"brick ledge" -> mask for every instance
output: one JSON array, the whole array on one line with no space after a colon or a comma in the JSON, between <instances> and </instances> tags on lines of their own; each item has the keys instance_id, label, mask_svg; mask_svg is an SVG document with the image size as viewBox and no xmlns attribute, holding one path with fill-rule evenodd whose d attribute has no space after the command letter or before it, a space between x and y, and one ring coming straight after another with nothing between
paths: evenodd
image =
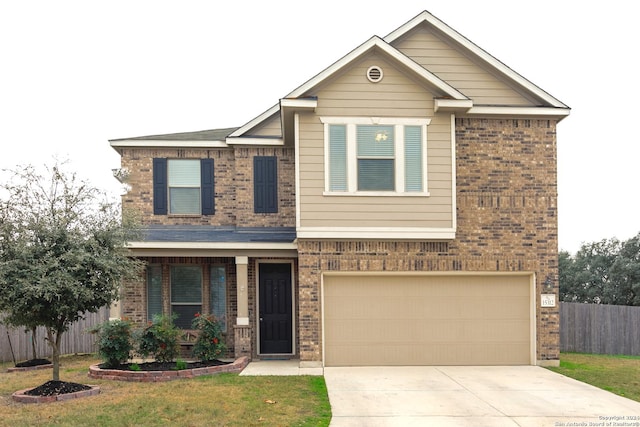
<instances>
[{"instance_id":1,"label":"brick ledge","mask_svg":"<svg viewBox=\"0 0 640 427\"><path fill-rule=\"evenodd\" d=\"M77 392L48 396L33 396L25 394L27 391L31 390L31 388L18 391L12 394L13 400L22 403L47 403L59 401L63 401L96 395L100 393L100 389L99 386L89 386L92 388L88 390L82 390Z\"/></svg>"},{"instance_id":2,"label":"brick ledge","mask_svg":"<svg viewBox=\"0 0 640 427\"><path fill-rule=\"evenodd\" d=\"M101 369L98 364L90 365L88 376L94 379L99 379L134 382L160 382L169 381L177 379L198 377L204 375L210 375L222 373L239 373L248 365L249 361L248 357L244 356L229 364L181 370L161 371L129 371L110 369Z\"/></svg>"}]
</instances>

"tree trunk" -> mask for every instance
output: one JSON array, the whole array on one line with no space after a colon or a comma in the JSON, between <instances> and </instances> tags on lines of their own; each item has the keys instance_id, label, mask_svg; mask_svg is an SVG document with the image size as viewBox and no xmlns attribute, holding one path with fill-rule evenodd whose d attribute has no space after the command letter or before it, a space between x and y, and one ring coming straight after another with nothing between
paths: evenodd
<instances>
[{"instance_id":1,"label":"tree trunk","mask_svg":"<svg viewBox=\"0 0 640 427\"><path fill-rule=\"evenodd\" d=\"M38 327L34 326L31 331L32 333L31 341L32 347L32 355L33 355L32 359L37 359L36 344L36 336L37 328Z\"/></svg>"},{"instance_id":2,"label":"tree trunk","mask_svg":"<svg viewBox=\"0 0 640 427\"><path fill-rule=\"evenodd\" d=\"M60 381L59 372L59 368L60 352L59 347L61 335L61 331L54 335L54 331L50 328L47 328L47 334L49 343L52 349L52 357L53 371L52 380L56 381Z\"/></svg>"}]
</instances>

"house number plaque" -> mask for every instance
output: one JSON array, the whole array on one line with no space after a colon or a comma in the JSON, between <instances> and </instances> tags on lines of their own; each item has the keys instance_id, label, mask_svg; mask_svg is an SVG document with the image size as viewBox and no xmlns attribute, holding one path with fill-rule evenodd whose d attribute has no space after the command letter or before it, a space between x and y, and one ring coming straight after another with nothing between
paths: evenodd
<instances>
[{"instance_id":1,"label":"house number plaque","mask_svg":"<svg viewBox=\"0 0 640 427\"><path fill-rule=\"evenodd\" d=\"M541 307L555 307L556 305L556 295L554 294L542 294L541 297Z\"/></svg>"}]
</instances>

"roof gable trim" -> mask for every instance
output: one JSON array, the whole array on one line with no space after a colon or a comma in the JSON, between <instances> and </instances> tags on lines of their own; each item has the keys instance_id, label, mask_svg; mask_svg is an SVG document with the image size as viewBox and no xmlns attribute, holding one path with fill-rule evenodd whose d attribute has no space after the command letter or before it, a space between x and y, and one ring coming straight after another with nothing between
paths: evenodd
<instances>
[{"instance_id":1,"label":"roof gable trim","mask_svg":"<svg viewBox=\"0 0 640 427\"><path fill-rule=\"evenodd\" d=\"M286 98L295 98L303 95L309 90L336 73L368 51L375 47L381 50L411 70L451 98L464 100L469 99L460 92L415 62L398 50L377 36L374 36L314 77L287 95Z\"/></svg>"},{"instance_id":2,"label":"roof gable trim","mask_svg":"<svg viewBox=\"0 0 640 427\"><path fill-rule=\"evenodd\" d=\"M229 138L240 137L255 127L275 114L279 112L279 102L249 122L239 128L233 132L226 138L228 142Z\"/></svg>"}]
</instances>

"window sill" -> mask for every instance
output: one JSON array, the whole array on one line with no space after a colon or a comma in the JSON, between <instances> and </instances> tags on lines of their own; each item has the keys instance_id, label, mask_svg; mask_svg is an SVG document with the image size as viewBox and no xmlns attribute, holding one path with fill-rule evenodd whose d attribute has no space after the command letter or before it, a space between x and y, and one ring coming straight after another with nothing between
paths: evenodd
<instances>
[{"instance_id":1,"label":"window sill","mask_svg":"<svg viewBox=\"0 0 640 427\"><path fill-rule=\"evenodd\" d=\"M346 192L324 191L323 196L333 197L334 196L343 197L347 196L356 197L429 197L431 193L427 192L393 192L389 191L369 192Z\"/></svg>"}]
</instances>

